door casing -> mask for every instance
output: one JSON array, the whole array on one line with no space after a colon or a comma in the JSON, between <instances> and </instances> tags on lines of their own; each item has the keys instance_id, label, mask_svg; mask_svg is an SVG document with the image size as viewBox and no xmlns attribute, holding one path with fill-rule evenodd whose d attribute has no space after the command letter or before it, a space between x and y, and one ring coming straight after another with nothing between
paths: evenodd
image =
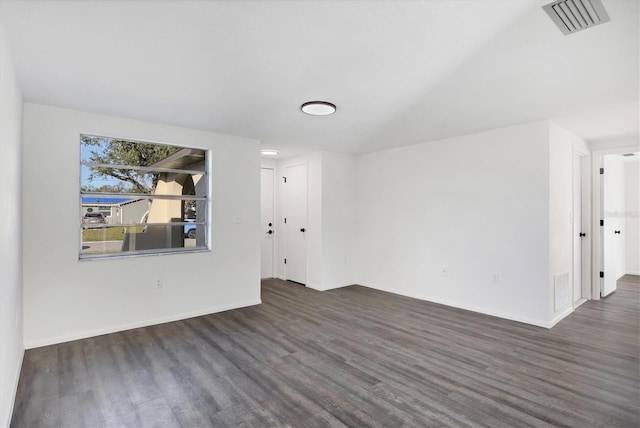
<instances>
[{"instance_id":1,"label":"door casing","mask_svg":"<svg viewBox=\"0 0 640 428\"><path fill-rule=\"evenodd\" d=\"M261 241L261 278L273 278L275 270L275 256L274 233L269 234L268 231L275 232L275 191L274 183L275 172L273 168L269 168L261 167L261 221L260 225Z\"/></svg>"}]
</instances>

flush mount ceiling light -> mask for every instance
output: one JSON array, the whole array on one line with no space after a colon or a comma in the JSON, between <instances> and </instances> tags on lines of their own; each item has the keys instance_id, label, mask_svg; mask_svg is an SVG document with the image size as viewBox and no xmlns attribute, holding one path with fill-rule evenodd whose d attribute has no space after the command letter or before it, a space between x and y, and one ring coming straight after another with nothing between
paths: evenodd
<instances>
[{"instance_id":1,"label":"flush mount ceiling light","mask_svg":"<svg viewBox=\"0 0 640 428\"><path fill-rule=\"evenodd\" d=\"M270 156L274 156L279 154L279 151L271 149L264 149L260 151L262 155Z\"/></svg>"},{"instance_id":2,"label":"flush mount ceiling light","mask_svg":"<svg viewBox=\"0 0 640 428\"><path fill-rule=\"evenodd\" d=\"M303 112L310 115L321 116L333 114L336 110L336 106L334 104L324 101L310 101L302 104L301 109Z\"/></svg>"}]
</instances>

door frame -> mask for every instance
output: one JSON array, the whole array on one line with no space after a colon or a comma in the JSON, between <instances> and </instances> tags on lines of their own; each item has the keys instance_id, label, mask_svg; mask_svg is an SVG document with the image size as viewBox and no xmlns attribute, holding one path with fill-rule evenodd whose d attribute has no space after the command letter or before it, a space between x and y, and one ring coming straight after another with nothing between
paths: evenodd
<instances>
[{"instance_id":1,"label":"door frame","mask_svg":"<svg viewBox=\"0 0 640 428\"><path fill-rule=\"evenodd\" d=\"M580 240L581 262L580 276L581 282L580 286L581 294L580 300L576 305L576 299L573 295L575 288L572 283L572 301L574 309L587 300L592 299L591 274L591 254L592 236L593 232L591 229L591 177L590 173L591 153L575 150L573 156L579 160L578 165L580 172L581 187L577 190L574 185L572 190L574 199L579 195L581 200L580 208L581 230L587 235ZM575 235L572 241L572 250L575 255ZM575 211L572 216L572 221L575 221L576 216ZM572 162L574 168L577 162ZM571 279L575 282L575 277ZM573 271L575 273L575 265Z\"/></svg>"},{"instance_id":2,"label":"door frame","mask_svg":"<svg viewBox=\"0 0 640 428\"><path fill-rule=\"evenodd\" d=\"M600 169L603 165L604 161L604 156L634 152L640 150L639 146L629 146L593 151L591 156L592 182L592 225L593 236L592 245L592 288L591 299L600 301L601 297L602 284L603 278L600 278L600 271L604 271L604 243L600 221L602 217L603 201L603 180L600 174Z\"/></svg>"},{"instance_id":3,"label":"door frame","mask_svg":"<svg viewBox=\"0 0 640 428\"><path fill-rule=\"evenodd\" d=\"M275 234L276 230L276 204L277 200L276 195L276 175L277 171L276 168L269 166L260 166L261 172L263 169L272 170L272 181L271 185L272 189L272 211L271 215L273 226L272 226ZM277 258L275 240L276 235L273 235L271 242L272 259L271 268L271 278L275 278L277 273L277 266L276 262ZM263 225L261 224L260 232L262 237L263 230L262 229ZM262 216L262 206L261 208L261 218ZM262 277L262 273L260 276ZM262 181L262 175L261 178ZM262 199L262 193L261 196Z\"/></svg>"}]
</instances>

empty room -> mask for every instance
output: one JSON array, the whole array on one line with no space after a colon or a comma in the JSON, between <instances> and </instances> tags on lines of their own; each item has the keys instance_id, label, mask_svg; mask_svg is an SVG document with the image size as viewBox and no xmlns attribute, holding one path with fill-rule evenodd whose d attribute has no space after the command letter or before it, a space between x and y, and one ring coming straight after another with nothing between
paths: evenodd
<instances>
[{"instance_id":1,"label":"empty room","mask_svg":"<svg viewBox=\"0 0 640 428\"><path fill-rule=\"evenodd\" d=\"M640 427L640 2L633 0L163 0L0 0L0 427L523 427Z\"/></svg>"}]
</instances>

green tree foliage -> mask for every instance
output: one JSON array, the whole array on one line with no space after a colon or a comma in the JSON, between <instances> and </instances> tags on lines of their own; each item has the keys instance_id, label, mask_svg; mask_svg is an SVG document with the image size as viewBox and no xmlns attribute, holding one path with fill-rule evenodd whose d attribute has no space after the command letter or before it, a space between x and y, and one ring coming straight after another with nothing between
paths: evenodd
<instances>
[{"instance_id":1,"label":"green tree foliage","mask_svg":"<svg viewBox=\"0 0 640 428\"><path fill-rule=\"evenodd\" d=\"M125 165L146 167L154 164L177 152L181 148L170 146L93 136L83 135L81 142L84 147L92 147L90 157L84 160L97 164L107 164L117 166ZM138 171L126 168L115 168L104 166L90 166L91 173L88 180L107 177L113 177L131 185L129 189L123 184L108 186L102 186L101 191L108 191L115 190L119 192L123 191L145 193L152 193L157 186L159 174L151 172Z\"/></svg>"},{"instance_id":2,"label":"green tree foliage","mask_svg":"<svg viewBox=\"0 0 640 428\"><path fill-rule=\"evenodd\" d=\"M125 184L125 183L120 182L115 185L102 185L97 187L90 185L81 186L81 192L106 193L133 193L138 190L130 183Z\"/></svg>"}]
</instances>

